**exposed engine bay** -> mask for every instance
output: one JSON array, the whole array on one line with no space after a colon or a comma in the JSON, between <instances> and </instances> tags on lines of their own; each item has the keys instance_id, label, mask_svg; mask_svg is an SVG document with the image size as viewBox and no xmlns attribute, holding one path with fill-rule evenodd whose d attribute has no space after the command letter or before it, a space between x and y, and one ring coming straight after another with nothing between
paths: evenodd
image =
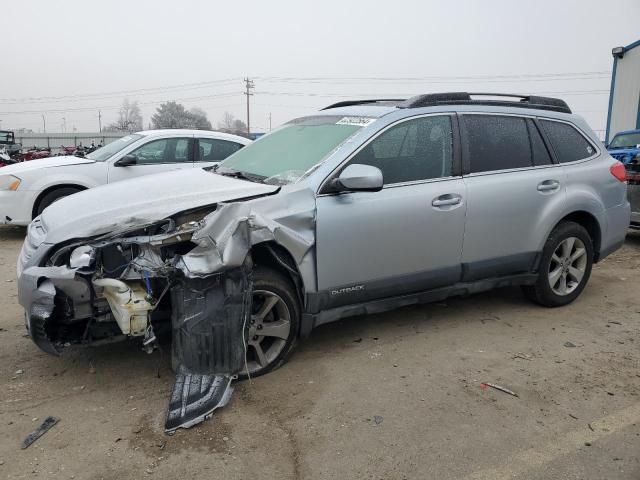
<instances>
[{"instance_id":1,"label":"exposed engine bay","mask_svg":"<svg viewBox=\"0 0 640 480\"><path fill-rule=\"evenodd\" d=\"M18 273L34 286L27 312L27 325L34 342L44 351L57 355L70 345L97 345L137 337L149 354L159 346L158 337L172 333L171 358L176 380L168 411L165 429L170 433L181 427L187 428L203 420L229 400L232 390L231 383L246 366L248 323L251 317L252 267L251 247L257 243L272 241L288 245L288 251L299 252L301 260L313 243L312 238L292 237L285 226L270 219L266 221L245 202L234 202L176 215L139 228L105 234L88 239L70 241L51 250L40 266L31 266ZM297 222L313 223L313 216L292 217Z\"/></svg>"}]
</instances>

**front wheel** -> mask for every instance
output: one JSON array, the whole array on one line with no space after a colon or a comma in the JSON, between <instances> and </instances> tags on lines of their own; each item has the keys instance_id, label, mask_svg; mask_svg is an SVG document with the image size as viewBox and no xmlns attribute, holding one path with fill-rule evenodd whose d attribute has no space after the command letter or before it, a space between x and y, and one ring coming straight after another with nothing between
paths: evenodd
<instances>
[{"instance_id":1,"label":"front wheel","mask_svg":"<svg viewBox=\"0 0 640 480\"><path fill-rule=\"evenodd\" d=\"M574 222L561 222L551 233L543 249L538 278L534 285L523 287L524 293L532 300L544 306L555 307L566 305L575 300L580 294L586 285L590 276L594 256L592 240L587 231L580 225Z\"/></svg>"},{"instance_id":2,"label":"front wheel","mask_svg":"<svg viewBox=\"0 0 640 480\"><path fill-rule=\"evenodd\" d=\"M292 352L297 342L300 320L300 307L294 287L291 281L279 272L268 268L258 267L253 272L252 314L250 322L246 329L246 366L238 377L244 379L265 374L277 368L285 362Z\"/></svg>"}]
</instances>

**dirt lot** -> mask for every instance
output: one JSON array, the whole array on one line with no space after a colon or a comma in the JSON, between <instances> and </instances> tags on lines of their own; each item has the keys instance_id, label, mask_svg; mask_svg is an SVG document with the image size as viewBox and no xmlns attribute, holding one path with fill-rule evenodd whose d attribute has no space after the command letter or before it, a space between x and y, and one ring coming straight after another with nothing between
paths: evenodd
<instances>
[{"instance_id":1,"label":"dirt lot","mask_svg":"<svg viewBox=\"0 0 640 480\"><path fill-rule=\"evenodd\" d=\"M0 306L0 478L64 478L89 479L168 478L283 479L332 478L405 479L640 479L640 447L640 234L630 234L624 248L595 267L590 284L576 304L555 311L531 305L514 289L340 322L317 329L283 368L264 377L239 384L229 405L199 426L167 438L161 431L173 377L166 356L144 354L134 343L71 352L58 359L40 352L25 334L21 311L16 299L15 261L24 233L22 229L0 228L0 282L4 289ZM60 422L28 449L20 450L20 441L48 415L60 417ZM479 385L491 381L516 391L518 398Z\"/></svg>"}]
</instances>

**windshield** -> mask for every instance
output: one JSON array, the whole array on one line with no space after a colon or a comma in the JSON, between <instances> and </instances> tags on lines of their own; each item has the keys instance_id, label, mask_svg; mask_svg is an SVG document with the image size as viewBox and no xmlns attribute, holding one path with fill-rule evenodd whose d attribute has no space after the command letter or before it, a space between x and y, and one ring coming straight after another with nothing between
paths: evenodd
<instances>
[{"instance_id":1,"label":"windshield","mask_svg":"<svg viewBox=\"0 0 640 480\"><path fill-rule=\"evenodd\" d=\"M253 143L236 152L221 163L220 173L232 171L260 178L266 183L283 185L296 182L309 170L319 164L332 152L364 126L376 120L368 117L314 116L292 120L277 130L260 138Z\"/></svg>"},{"instance_id":2,"label":"windshield","mask_svg":"<svg viewBox=\"0 0 640 480\"><path fill-rule=\"evenodd\" d=\"M105 161L126 147L143 137L142 135L135 134L131 134L118 139L102 147L87 155L86 158L96 161Z\"/></svg>"},{"instance_id":3,"label":"windshield","mask_svg":"<svg viewBox=\"0 0 640 480\"><path fill-rule=\"evenodd\" d=\"M609 145L609 148L634 148L640 145L640 132L638 133L632 133L626 134L616 135L612 141Z\"/></svg>"}]
</instances>

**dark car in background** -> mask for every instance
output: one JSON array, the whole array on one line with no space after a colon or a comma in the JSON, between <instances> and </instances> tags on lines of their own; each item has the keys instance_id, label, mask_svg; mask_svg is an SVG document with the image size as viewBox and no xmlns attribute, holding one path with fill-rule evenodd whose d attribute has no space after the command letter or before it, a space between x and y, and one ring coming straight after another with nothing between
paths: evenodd
<instances>
[{"instance_id":1,"label":"dark car in background","mask_svg":"<svg viewBox=\"0 0 640 480\"><path fill-rule=\"evenodd\" d=\"M640 129L618 132L607 146L610 155L624 164L627 172L628 190L628 198L632 209L630 227L634 229L640 229Z\"/></svg>"},{"instance_id":2,"label":"dark car in background","mask_svg":"<svg viewBox=\"0 0 640 480\"><path fill-rule=\"evenodd\" d=\"M22 148L21 144L15 142L15 136L13 131L0 130L0 148L3 147L8 155L14 155L20 152L21 148Z\"/></svg>"}]
</instances>

